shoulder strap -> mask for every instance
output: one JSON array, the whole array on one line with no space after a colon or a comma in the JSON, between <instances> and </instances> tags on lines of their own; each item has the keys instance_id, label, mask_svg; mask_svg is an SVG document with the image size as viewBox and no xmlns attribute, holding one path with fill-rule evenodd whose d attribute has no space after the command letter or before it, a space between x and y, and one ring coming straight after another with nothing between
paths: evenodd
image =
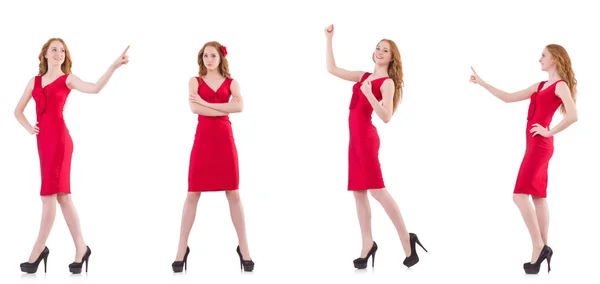
<instances>
[{"instance_id":1,"label":"shoulder strap","mask_svg":"<svg viewBox=\"0 0 600 284\"><path fill-rule=\"evenodd\" d=\"M224 83L222 84L226 85L223 87L226 87L228 93L231 93L231 85L234 79L232 78L226 78Z\"/></svg>"},{"instance_id":2,"label":"shoulder strap","mask_svg":"<svg viewBox=\"0 0 600 284\"><path fill-rule=\"evenodd\" d=\"M39 75L35 77L34 85L34 89L37 86L42 87L42 80L41 75L40 77Z\"/></svg>"},{"instance_id":3,"label":"shoulder strap","mask_svg":"<svg viewBox=\"0 0 600 284\"><path fill-rule=\"evenodd\" d=\"M541 90L547 81L543 81L539 83L538 87L537 92L541 91Z\"/></svg>"},{"instance_id":4,"label":"shoulder strap","mask_svg":"<svg viewBox=\"0 0 600 284\"><path fill-rule=\"evenodd\" d=\"M366 80L370 74L369 72L365 72L362 77L360 81L361 84L364 80Z\"/></svg>"}]
</instances>

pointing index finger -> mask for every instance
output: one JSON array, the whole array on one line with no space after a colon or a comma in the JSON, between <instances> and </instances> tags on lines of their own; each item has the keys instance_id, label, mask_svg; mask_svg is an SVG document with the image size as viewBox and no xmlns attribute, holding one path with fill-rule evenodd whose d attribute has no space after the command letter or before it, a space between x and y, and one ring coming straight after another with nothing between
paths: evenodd
<instances>
[{"instance_id":1,"label":"pointing index finger","mask_svg":"<svg viewBox=\"0 0 600 284\"><path fill-rule=\"evenodd\" d=\"M129 44L122 54L123 57L127 52L130 47L130 46Z\"/></svg>"}]
</instances>

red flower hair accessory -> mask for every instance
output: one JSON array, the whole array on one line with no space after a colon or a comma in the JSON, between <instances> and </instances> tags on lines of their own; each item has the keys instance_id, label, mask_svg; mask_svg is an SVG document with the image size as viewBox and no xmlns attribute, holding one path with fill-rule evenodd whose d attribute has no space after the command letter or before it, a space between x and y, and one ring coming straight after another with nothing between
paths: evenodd
<instances>
[{"instance_id":1,"label":"red flower hair accessory","mask_svg":"<svg viewBox=\"0 0 600 284\"><path fill-rule=\"evenodd\" d=\"M221 46L221 50L224 57L228 56L227 55L227 48L225 46Z\"/></svg>"}]
</instances>

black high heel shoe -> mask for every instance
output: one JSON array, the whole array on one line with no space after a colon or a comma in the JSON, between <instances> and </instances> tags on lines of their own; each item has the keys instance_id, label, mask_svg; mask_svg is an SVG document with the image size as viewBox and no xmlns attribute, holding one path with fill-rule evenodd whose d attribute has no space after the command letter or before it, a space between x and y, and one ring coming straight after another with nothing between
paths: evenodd
<instances>
[{"instance_id":1,"label":"black high heel shoe","mask_svg":"<svg viewBox=\"0 0 600 284\"><path fill-rule=\"evenodd\" d=\"M87 247L86 245L87 249L83 257L81 262L74 262L70 264L69 265L69 269L71 273L75 274L79 274L82 272L82 268L84 261L85 263L85 270L86 274L88 272L88 268L89 258L91 254L91 251L88 245Z\"/></svg>"},{"instance_id":2,"label":"black high heel shoe","mask_svg":"<svg viewBox=\"0 0 600 284\"><path fill-rule=\"evenodd\" d=\"M544 246L538 257L538 258L535 263L529 263L531 262L524 263L523 267L526 274L538 274L540 269L541 264L545 260L547 261L548 267L548 274L551 270L550 266L551 258L553 254L552 250L549 246L545 245Z\"/></svg>"},{"instance_id":3,"label":"black high heel shoe","mask_svg":"<svg viewBox=\"0 0 600 284\"><path fill-rule=\"evenodd\" d=\"M419 258L417 253L416 250L416 245L414 244L418 244L426 253L427 251L420 242L416 234L412 233L409 233L410 239L411 252L410 256L405 258L403 262L404 265L410 268L419 262Z\"/></svg>"},{"instance_id":4,"label":"black high heel shoe","mask_svg":"<svg viewBox=\"0 0 600 284\"><path fill-rule=\"evenodd\" d=\"M378 248L378 247L375 241L374 240L372 247L367 254L365 258L358 258L353 261L354 265L355 268L360 269L365 269L367 266L368 261L370 256L372 256L372 267L374 267L375 255Z\"/></svg>"},{"instance_id":5,"label":"black high heel shoe","mask_svg":"<svg viewBox=\"0 0 600 284\"><path fill-rule=\"evenodd\" d=\"M240 261L240 268L241 270L243 266L244 271L250 272L253 271L254 267L254 262L251 260L244 260L241 253L239 246L238 244L236 251L239 257Z\"/></svg>"},{"instance_id":6,"label":"black high heel shoe","mask_svg":"<svg viewBox=\"0 0 600 284\"><path fill-rule=\"evenodd\" d=\"M30 273L28 274L36 273L39 265L42 260L44 261L44 273L46 273L47 269L47 259L49 254L49 250L46 246L34 263L25 262L20 264L21 271L23 272Z\"/></svg>"},{"instance_id":7,"label":"black high heel shoe","mask_svg":"<svg viewBox=\"0 0 600 284\"><path fill-rule=\"evenodd\" d=\"M175 261L172 263L172 267L173 271L174 272L178 273L183 271L184 267L187 272L187 259L188 255L190 252L189 245L186 249L186 252L184 256L183 261Z\"/></svg>"}]
</instances>

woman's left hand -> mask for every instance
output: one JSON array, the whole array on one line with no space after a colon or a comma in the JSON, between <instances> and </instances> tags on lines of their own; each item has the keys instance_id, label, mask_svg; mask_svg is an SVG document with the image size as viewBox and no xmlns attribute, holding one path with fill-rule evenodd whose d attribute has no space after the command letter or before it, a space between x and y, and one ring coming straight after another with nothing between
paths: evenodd
<instances>
[{"instance_id":1,"label":"woman's left hand","mask_svg":"<svg viewBox=\"0 0 600 284\"><path fill-rule=\"evenodd\" d=\"M372 91L372 86L370 81L364 81L361 86L361 90L364 95L367 95L371 93Z\"/></svg>"},{"instance_id":2,"label":"woman's left hand","mask_svg":"<svg viewBox=\"0 0 600 284\"><path fill-rule=\"evenodd\" d=\"M537 124L533 124L533 126L530 130L530 133L533 133L533 136L538 135L540 135L544 137L549 137L550 135L549 130L546 128L545 128L539 124L535 123Z\"/></svg>"},{"instance_id":3,"label":"woman's left hand","mask_svg":"<svg viewBox=\"0 0 600 284\"><path fill-rule=\"evenodd\" d=\"M197 94L190 95L190 98L189 98L191 102L196 103L202 105L203 105L207 102L205 101Z\"/></svg>"}]
</instances>

